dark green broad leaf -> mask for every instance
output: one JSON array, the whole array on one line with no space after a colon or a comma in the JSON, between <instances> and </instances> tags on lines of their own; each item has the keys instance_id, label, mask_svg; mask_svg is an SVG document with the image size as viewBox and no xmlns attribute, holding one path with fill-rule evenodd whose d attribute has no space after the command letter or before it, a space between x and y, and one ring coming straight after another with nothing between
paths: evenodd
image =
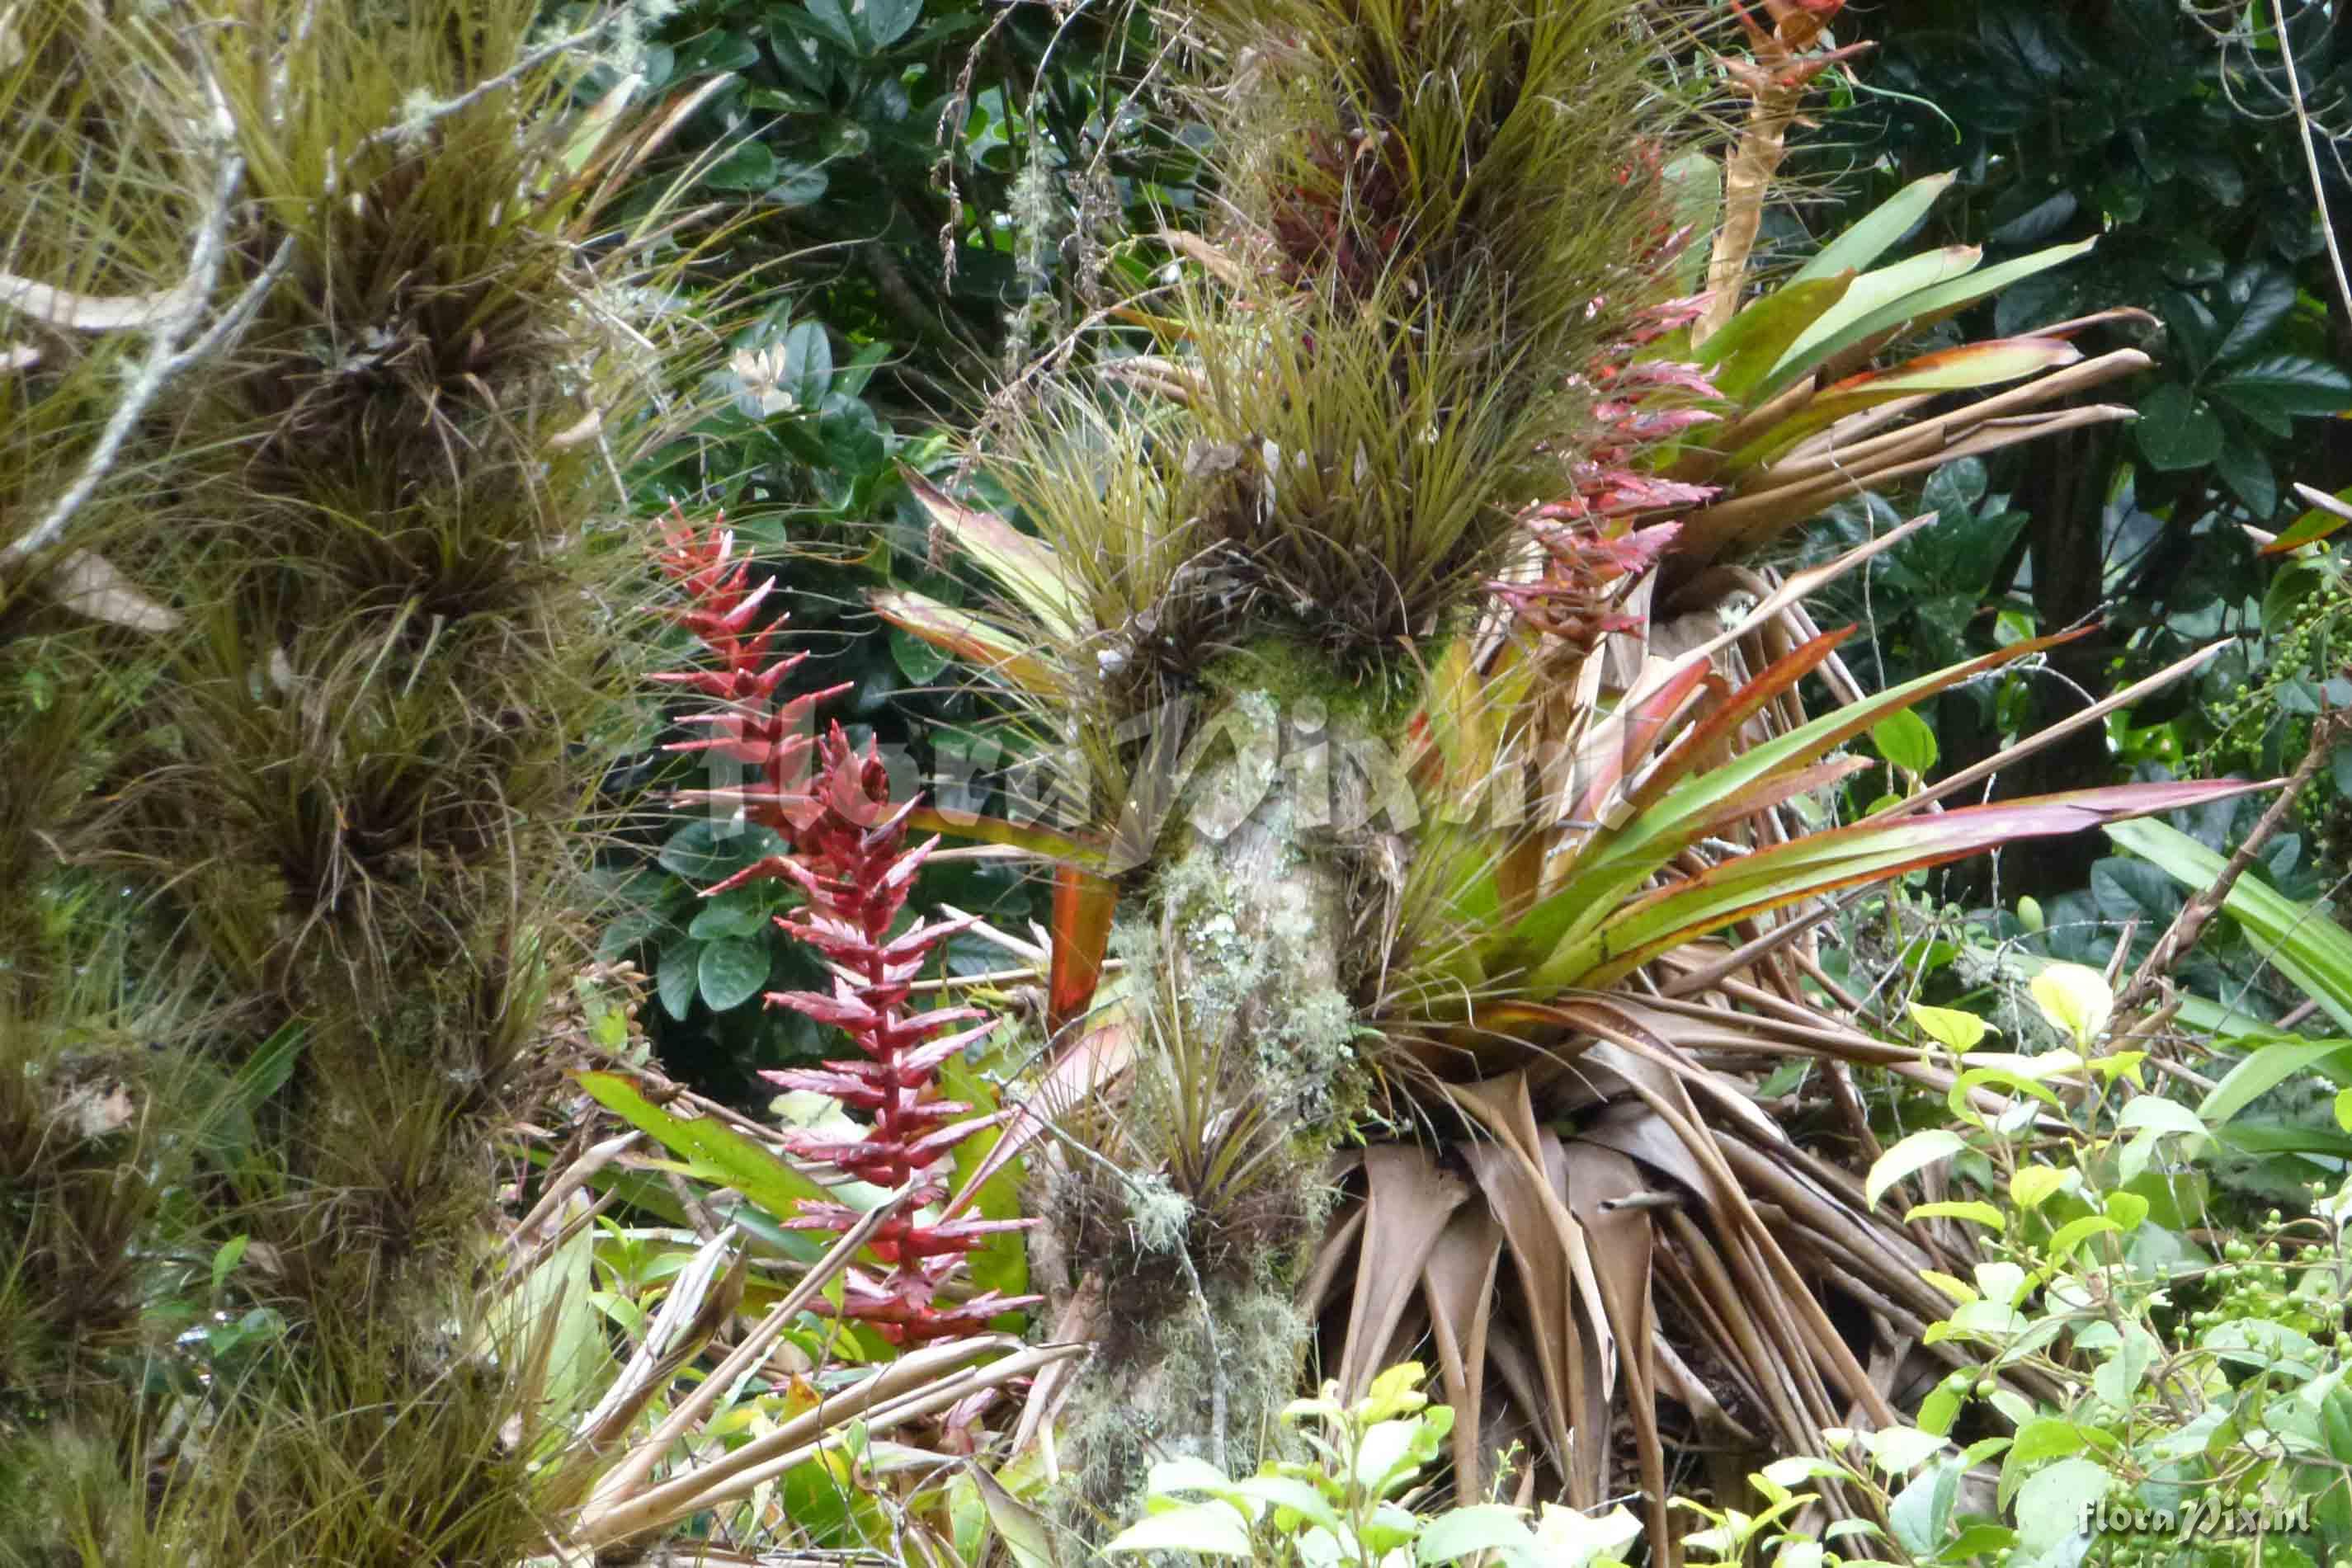
<instances>
[{"instance_id":1,"label":"dark green broad leaf","mask_svg":"<svg viewBox=\"0 0 2352 1568\"><path fill-rule=\"evenodd\" d=\"M770 829L727 821L698 818L679 828L664 845L657 861L664 869L700 888L717 882L770 854L781 852L783 841Z\"/></svg>"},{"instance_id":2,"label":"dark green broad leaf","mask_svg":"<svg viewBox=\"0 0 2352 1568\"><path fill-rule=\"evenodd\" d=\"M2023 246L2046 242L2056 236L2074 216L2081 204L2073 190L2061 189L1993 228L1986 236L1990 243L2005 246Z\"/></svg>"},{"instance_id":3,"label":"dark green broad leaf","mask_svg":"<svg viewBox=\"0 0 2352 1568\"><path fill-rule=\"evenodd\" d=\"M688 926L688 935L702 941L756 936L766 926L773 899L770 885L754 883L701 902Z\"/></svg>"},{"instance_id":4,"label":"dark green broad leaf","mask_svg":"<svg viewBox=\"0 0 2352 1568\"><path fill-rule=\"evenodd\" d=\"M704 173L703 182L714 189L736 191L761 190L776 183L777 162L773 153L764 142L747 139L719 159Z\"/></svg>"},{"instance_id":5,"label":"dark green broad leaf","mask_svg":"<svg viewBox=\"0 0 2352 1568\"><path fill-rule=\"evenodd\" d=\"M746 89L741 99L747 108L778 113L800 115L817 115L826 112L828 106L823 99L781 88L761 86Z\"/></svg>"},{"instance_id":6,"label":"dark green broad leaf","mask_svg":"<svg viewBox=\"0 0 2352 1568\"><path fill-rule=\"evenodd\" d=\"M921 14L921 0L851 0L853 15L857 16L868 38L876 47L887 47L901 39L915 25Z\"/></svg>"},{"instance_id":7,"label":"dark green broad leaf","mask_svg":"<svg viewBox=\"0 0 2352 1568\"><path fill-rule=\"evenodd\" d=\"M2258 522L2267 522L2278 509L2278 488L2275 475L2269 459L2261 447L2239 431L2228 432L2215 463L2216 472Z\"/></svg>"},{"instance_id":8,"label":"dark green broad leaf","mask_svg":"<svg viewBox=\"0 0 2352 1568\"><path fill-rule=\"evenodd\" d=\"M2209 283L2220 278L2225 271L2225 260L2221 252L2210 240L2202 235L2185 232L2166 236L2158 252L2158 264L2168 280L2184 285Z\"/></svg>"},{"instance_id":9,"label":"dark green broad leaf","mask_svg":"<svg viewBox=\"0 0 2352 1568\"><path fill-rule=\"evenodd\" d=\"M746 1001L763 987L770 970L771 956L765 943L744 937L725 937L703 945L697 962L697 978L702 1000L715 1012L726 1012Z\"/></svg>"},{"instance_id":10,"label":"dark green broad leaf","mask_svg":"<svg viewBox=\"0 0 2352 1568\"><path fill-rule=\"evenodd\" d=\"M823 323L806 320L793 327L785 337L782 381L804 407L815 407L823 402L833 375L833 361L829 339Z\"/></svg>"},{"instance_id":11,"label":"dark green broad leaf","mask_svg":"<svg viewBox=\"0 0 2352 1568\"><path fill-rule=\"evenodd\" d=\"M867 52L867 43L856 25L847 0L806 0L803 6L780 8L787 12L796 12L805 19L805 25L827 41L853 53L861 54Z\"/></svg>"},{"instance_id":12,"label":"dark green broad leaf","mask_svg":"<svg viewBox=\"0 0 2352 1568\"><path fill-rule=\"evenodd\" d=\"M781 165L782 175L764 193L764 200L775 205L788 209L808 206L822 199L829 187L829 175L821 164Z\"/></svg>"},{"instance_id":13,"label":"dark green broad leaf","mask_svg":"<svg viewBox=\"0 0 2352 1568\"><path fill-rule=\"evenodd\" d=\"M2297 291L2294 276L2284 268L2258 266L2242 269L2231 276L2226 287L2227 309L2223 319L2228 321L2226 332L2213 357L2222 365L2251 353L2294 308Z\"/></svg>"},{"instance_id":14,"label":"dark green broad leaf","mask_svg":"<svg viewBox=\"0 0 2352 1568\"><path fill-rule=\"evenodd\" d=\"M2211 464L2220 455L2225 434L2220 417L2184 384L2168 382L2157 389L2140 405L2140 417L2135 427L2136 440L2150 464L2159 471L2182 471Z\"/></svg>"},{"instance_id":15,"label":"dark green broad leaf","mask_svg":"<svg viewBox=\"0 0 2352 1568\"><path fill-rule=\"evenodd\" d=\"M1967 515L1985 496L1988 486L1988 475L1981 459L1965 458L1938 466L1922 487L1921 506L1939 513L1938 528L1965 520Z\"/></svg>"},{"instance_id":16,"label":"dark green broad leaf","mask_svg":"<svg viewBox=\"0 0 2352 1568\"><path fill-rule=\"evenodd\" d=\"M761 56L756 45L742 32L722 27L713 28L677 46L672 71L676 76L697 77L748 69L758 64Z\"/></svg>"},{"instance_id":17,"label":"dark green broad leaf","mask_svg":"<svg viewBox=\"0 0 2352 1568\"><path fill-rule=\"evenodd\" d=\"M2352 409L2352 376L2336 365L2305 356L2283 353L2227 364L2209 385L2214 395L2252 413L2252 406L2262 406L2287 415L2326 415Z\"/></svg>"},{"instance_id":18,"label":"dark green broad leaf","mask_svg":"<svg viewBox=\"0 0 2352 1568\"><path fill-rule=\"evenodd\" d=\"M683 1023L690 1015L698 985L698 969L701 943L682 936L662 946L656 966L656 989L664 1009L671 1019Z\"/></svg>"},{"instance_id":19,"label":"dark green broad leaf","mask_svg":"<svg viewBox=\"0 0 2352 1568\"><path fill-rule=\"evenodd\" d=\"M2091 891L2102 918L2117 923L2136 919L2144 934L2160 930L2178 914L2183 901L2176 882L2158 866L2137 859L2109 857L2095 862L2091 872Z\"/></svg>"},{"instance_id":20,"label":"dark green broad leaf","mask_svg":"<svg viewBox=\"0 0 2352 1568\"><path fill-rule=\"evenodd\" d=\"M2217 152L2204 152L2190 154L2185 161L2183 171L2212 201L2223 207L2235 208L2245 200L2246 183L2243 172L2231 158Z\"/></svg>"},{"instance_id":21,"label":"dark green broad leaf","mask_svg":"<svg viewBox=\"0 0 2352 1568\"><path fill-rule=\"evenodd\" d=\"M2213 360L2225 330L2205 301L2193 293L2177 289L2163 291L2152 304L2164 327L2166 355L2193 380L2201 377Z\"/></svg>"}]
</instances>

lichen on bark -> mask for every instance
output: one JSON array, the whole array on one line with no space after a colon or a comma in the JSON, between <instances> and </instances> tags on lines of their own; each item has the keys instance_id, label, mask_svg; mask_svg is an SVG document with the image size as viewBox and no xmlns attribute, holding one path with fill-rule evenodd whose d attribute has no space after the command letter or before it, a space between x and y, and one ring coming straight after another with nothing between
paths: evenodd
<instances>
[{"instance_id":1,"label":"lichen on bark","mask_svg":"<svg viewBox=\"0 0 2352 1568\"><path fill-rule=\"evenodd\" d=\"M1248 1472L1276 1440L1278 1410L1296 1390L1311 1328L1294 1299L1330 1203L1329 1156L1364 1096L1352 1041L1356 1011L1342 988L1352 845L1307 795L1322 779L1297 767L1272 769L1239 748L1197 775L1181 825L1136 921L1118 934L1144 1019L1134 1092L1099 1130L1109 1147L1058 1161L1045 1186L1049 1221L1070 1239L1073 1271L1100 1282L1104 1309L1099 1348L1074 1394L1060 1453L1066 1469L1065 1518L1076 1528L1132 1514L1150 1460L1184 1453ZM1233 695L1232 714L1249 726L1279 727L1282 717L1267 693Z\"/></svg>"}]
</instances>

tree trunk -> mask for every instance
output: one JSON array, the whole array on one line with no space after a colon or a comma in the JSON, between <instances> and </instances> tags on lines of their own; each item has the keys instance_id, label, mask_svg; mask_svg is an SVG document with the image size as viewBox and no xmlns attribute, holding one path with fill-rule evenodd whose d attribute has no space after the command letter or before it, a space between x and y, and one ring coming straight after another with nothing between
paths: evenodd
<instances>
[{"instance_id":1,"label":"tree trunk","mask_svg":"<svg viewBox=\"0 0 2352 1568\"><path fill-rule=\"evenodd\" d=\"M1103 1301L1102 1345L1074 1391L1064 1461L1073 1469L1076 1517L1134 1518L1150 1461L1187 1454L1248 1474L1265 1453L1281 1406L1295 1395L1311 1327L1295 1298L1328 1208L1328 1157L1344 1115L1360 1095L1349 1040L1354 1011L1345 993L1349 843L1331 821L1329 775L1311 740L1293 727L1285 767L1272 766L1283 724L1271 696L1248 691L1207 727L1234 734L1235 752L1200 776L1153 880L1142 920L1118 932L1141 1013L1136 1097L1120 1113L1127 1178L1066 1158L1049 1183L1048 1220L1065 1232L1074 1267Z\"/></svg>"}]
</instances>

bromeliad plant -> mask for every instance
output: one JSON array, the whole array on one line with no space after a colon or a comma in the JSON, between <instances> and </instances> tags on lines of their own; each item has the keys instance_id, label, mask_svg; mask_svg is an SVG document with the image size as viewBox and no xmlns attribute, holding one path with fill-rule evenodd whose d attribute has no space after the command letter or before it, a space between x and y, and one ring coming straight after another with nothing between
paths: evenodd
<instances>
[{"instance_id":1,"label":"bromeliad plant","mask_svg":"<svg viewBox=\"0 0 2352 1568\"><path fill-rule=\"evenodd\" d=\"M2056 246L1985 267L1980 248L1956 245L1887 262L1886 253L1923 219L1957 177L1947 172L1913 181L1770 288L1755 296L1713 334L1679 333L1660 340L1653 354L1694 362L1722 399L1720 420L1663 457L1662 472L1677 480L1717 487L1713 501L1686 510L1673 579L1683 581L1712 561L1754 551L1846 497L1925 474L1945 464L2074 428L2132 417L2120 404L2064 405L2066 399L2147 368L2147 355L2126 348L2085 360L2070 340L2092 325L2146 314L2116 308L2004 338L1972 341L1886 362L1892 350L1982 300L2086 255L2094 241Z\"/></svg>"},{"instance_id":2,"label":"bromeliad plant","mask_svg":"<svg viewBox=\"0 0 2352 1568\"><path fill-rule=\"evenodd\" d=\"M2247 784L2161 784L1942 810L1987 770L1969 769L1831 828L1853 747L1919 701L2056 646L2034 640L1865 695L1802 601L1927 520L1784 580L1738 560L1844 491L2111 410L2042 412L2041 403L2138 361L2077 363L2062 330L1873 368L1900 336L2069 254L1977 271L1972 251L1875 265L1941 187L1918 184L1695 347L1661 216L1689 130L1636 108L1643 68L1617 7L1476 0L1405 24L1315 0L1207 7L1202 26L1247 78L1217 101L1234 217L1167 308L1157 402L1062 382L983 457L1020 512L1008 521L919 488L939 531L1001 589L993 616L891 594L886 616L971 658L1072 761L1057 834L1003 821L971 830L1063 862L1055 954L1066 1084L1097 1092L1064 1129L1092 1158L1040 1156L1045 1218L1071 1268L1063 1322L1100 1342L1095 1363L1034 1406L1096 1509L1124 1514L1155 1448L1217 1462L1278 1411L1307 1349L1302 1303L1346 1402L1427 1340L1438 1348L1458 1485L1483 1492L1497 1447L1520 1442L1546 1494L1583 1509L1638 1483L1660 1560L1676 1560L1665 1463L1672 1446L1827 1459L1830 1430L1896 1418L1867 1364L1960 1357L1927 1335L1944 1306L1923 1270L1967 1277L1970 1240L1876 1216L1850 1172L1878 1152L1858 1080L1874 1071L1969 1098L1959 1073L1874 1033L1822 973L1809 935L1843 891L2007 844L2241 792ZM1176 1057L1219 1064L1178 1118L1146 1113ZM1173 1188L1109 1225L1127 1197L1087 1173L1107 1160ZM1092 1026L1078 1018L1109 943L1130 961ZM1291 1159L1203 1157L1247 1124ZM1867 1517L1884 1499L1828 1477L1827 1503ZM2008 383L1997 396L1931 414L1927 399ZM1346 1173L1340 1207L1322 1215L1331 1167ZM1344 1129L1370 1144L1323 1164Z\"/></svg>"},{"instance_id":3,"label":"bromeliad plant","mask_svg":"<svg viewBox=\"0 0 2352 1568\"><path fill-rule=\"evenodd\" d=\"M672 748L708 751L758 769L756 782L680 793L677 803L724 809L785 835L791 845L704 890L708 898L763 880L786 883L807 901L773 924L830 961L833 992L770 991L766 1000L845 1031L860 1055L763 1075L788 1091L814 1092L869 1118L861 1135L850 1140L807 1131L784 1133L780 1145L807 1162L888 1192L894 1209L866 1243L887 1272L846 1268L839 1313L869 1324L889 1344L915 1344L981 1333L992 1319L1038 1301L989 1291L958 1302L942 1301L940 1292L962 1259L993 1234L1024 1228L1030 1220L927 1217L950 1197L944 1166L957 1145L1003 1120L940 1092L940 1067L993 1032L995 1020L949 1033L986 1015L972 1007L909 1012L910 987L950 937L976 925L976 916L917 924L894 935L918 872L939 840L907 845L907 819L918 802L891 803L887 772L874 746L858 754L837 724L816 744L808 731L814 705L841 688L806 694L779 706L772 698L803 655L770 660L779 625L745 636L772 580L749 590L749 562L732 560L733 537L719 525L700 538L680 521L668 532L663 563L690 598L680 619L706 643L719 668L656 677L712 696L722 706L695 718L717 733ZM783 1222L787 1228L844 1235L859 1224L865 1211L839 1202L804 1202Z\"/></svg>"}]
</instances>

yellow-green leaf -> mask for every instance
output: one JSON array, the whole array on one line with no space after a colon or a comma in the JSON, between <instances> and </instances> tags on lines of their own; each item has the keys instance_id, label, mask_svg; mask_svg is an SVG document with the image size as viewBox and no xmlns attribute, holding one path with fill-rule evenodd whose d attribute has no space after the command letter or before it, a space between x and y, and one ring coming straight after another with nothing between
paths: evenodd
<instances>
[{"instance_id":1,"label":"yellow-green leaf","mask_svg":"<svg viewBox=\"0 0 2352 1568\"><path fill-rule=\"evenodd\" d=\"M1963 1053L1975 1049L1991 1027L1976 1015L1957 1009L1916 1003L1909 1004L1908 1010L1913 1020L1926 1034L1955 1051Z\"/></svg>"},{"instance_id":2,"label":"yellow-green leaf","mask_svg":"<svg viewBox=\"0 0 2352 1568\"><path fill-rule=\"evenodd\" d=\"M2114 1006L2114 994L2101 972L2078 964L2058 963L2048 966L2030 981L2029 989L2039 1008L2052 1024L2068 1034L2078 1049L2086 1051L2104 1034Z\"/></svg>"},{"instance_id":3,"label":"yellow-green leaf","mask_svg":"<svg viewBox=\"0 0 2352 1568\"><path fill-rule=\"evenodd\" d=\"M2033 1209L2060 1190L2065 1185L2066 1174L2053 1167L2045 1166L2029 1166L2019 1169L2011 1178L2011 1196L2021 1209Z\"/></svg>"},{"instance_id":4,"label":"yellow-green leaf","mask_svg":"<svg viewBox=\"0 0 2352 1568\"><path fill-rule=\"evenodd\" d=\"M1913 1134L1885 1151L1873 1165L1865 1179L1865 1205L1874 1207L1885 1192L1894 1184L1916 1172L1958 1153L1966 1145L1958 1134L1939 1127Z\"/></svg>"}]
</instances>

